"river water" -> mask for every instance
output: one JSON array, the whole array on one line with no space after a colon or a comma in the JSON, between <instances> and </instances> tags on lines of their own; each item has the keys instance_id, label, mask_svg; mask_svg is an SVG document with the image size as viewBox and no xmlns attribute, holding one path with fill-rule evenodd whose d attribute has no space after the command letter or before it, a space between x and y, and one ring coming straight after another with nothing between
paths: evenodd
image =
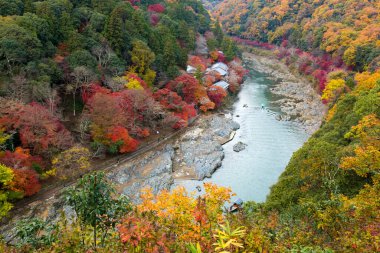
<instances>
[{"instance_id":1,"label":"river water","mask_svg":"<svg viewBox=\"0 0 380 253\"><path fill-rule=\"evenodd\" d=\"M264 74L251 70L249 76L243 85L233 109L233 119L240 124L241 128L237 131L234 139L223 146L225 155L222 165L209 179L205 179L204 182L211 182L223 186L231 187L237 198L259 202L263 202L268 194L272 185L276 183L280 175L284 170L292 155L309 137L299 125L293 122L276 120L276 116L281 113L279 107L271 104L279 97L274 96L270 91L270 87L276 83L266 78ZM202 185L201 182L192 180L176 181L175 185L183 185L188 191L194 191L197 185ZM233 151L233 145L240 141L248 145L245 150L238 153ZM260 107L264 104L264 110Z\"/></svg>"}]
</instances>

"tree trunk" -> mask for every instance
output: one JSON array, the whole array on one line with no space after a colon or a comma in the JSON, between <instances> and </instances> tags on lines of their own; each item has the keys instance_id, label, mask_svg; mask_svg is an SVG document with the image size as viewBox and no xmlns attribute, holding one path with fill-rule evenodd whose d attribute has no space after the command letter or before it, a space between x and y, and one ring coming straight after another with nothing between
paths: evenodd
<instances>
[{"instance_id":1,"label":"tree trunk","mask_svg":"<svg viewBox=\"0 0 380 253\"><path fill-rule=\"evenodd\" d=\"M76 116L76 89L73 93L73 116Z\"/></svg>"}]
</instances>

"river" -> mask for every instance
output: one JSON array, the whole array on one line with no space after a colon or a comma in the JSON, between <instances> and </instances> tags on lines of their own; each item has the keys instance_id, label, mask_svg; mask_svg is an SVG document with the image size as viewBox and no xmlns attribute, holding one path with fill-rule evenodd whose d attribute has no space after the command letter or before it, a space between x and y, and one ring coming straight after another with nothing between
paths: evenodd
<instances>
[{"instance_id":1,"label":"river","mask_svg":"<svg viewBox=\"0 0 380 253\"><path fill-rule=\"evenodd\" d=\"M223 146L225 157L221 166L209 179L205 179L204 182L211 182L223 186L231 187L237 198L241 198L245 201L250 201L263 202L268 194L272 185L275 184L279 177L286 167L293 153L300 148L309 136L299 124L289 121L280 121L276 120L276 116L281 113L280 108L270 102L280 99L270 92L270 87L275 85L274 81L268 79L264 74L251 70L248 78L244 83L236 101L233 107L233 119L240 124L241 128L237 131L234 139ZM194 191L197 185L202 185L202 182L191 180L175 181L175 185L183 185L188 191ZM233 145L240 141L248 145L245 150L238 153L233 151ZM264 104L264 110L260 107Z\"/></svg>"}]
</instances>

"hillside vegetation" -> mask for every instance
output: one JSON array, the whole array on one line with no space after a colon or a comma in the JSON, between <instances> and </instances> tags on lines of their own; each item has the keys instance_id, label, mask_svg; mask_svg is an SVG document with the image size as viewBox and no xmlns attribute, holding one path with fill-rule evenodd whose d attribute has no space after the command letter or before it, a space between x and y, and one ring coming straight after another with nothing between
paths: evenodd
<instances>
[{"instance_id":1,"label":"hillside vegetation","mask_svg":"<svg viewBox=\"0 0 380 253\"><path fill-rule=\"evenodd\" d=\"M365 70L376 70L379 66L380 46L379 42L380 26L379 15L380 3L376 1L368 1L312 0L303 1L293 0L274 0L270 1L252 0L237 1L233 0L225 0L218 4L214 9L214 13L219 19L226 31L230 34L254 40L276 44L288 44L299 49L320 54L326 52L330 54L337 60L342 59L346 65L360 71Z\"/></svg>"},{"instance_id":2,"label":"hillside vegetation","mask_svg":"<svg viewBox=\"0 0 380 253\"><path fill-rule=\"evenodd\" d=\"M94 164L111 155L133 152L148 140L151 133L170 132L184 127L200 113L219 108L228 93L223 88L212 85L223 78L215 73L204 76L206 69L219 60L230 66L230 92L237 91L245 72L236 56L238 52L234 42L226 37L215 41L213 50L202 55L193 55L204 35L213 39L210 17L199 1L192 0L178 1L148 1L48 0L44 1L17 0L0 2L0 218L6 215L16 200L36 194L43 186L62 180L72 180L94 169ZM193 76L184 71L188 64L197 70ZM224 50L225 55L217 50Z\"/></svg>"}]
</instances>

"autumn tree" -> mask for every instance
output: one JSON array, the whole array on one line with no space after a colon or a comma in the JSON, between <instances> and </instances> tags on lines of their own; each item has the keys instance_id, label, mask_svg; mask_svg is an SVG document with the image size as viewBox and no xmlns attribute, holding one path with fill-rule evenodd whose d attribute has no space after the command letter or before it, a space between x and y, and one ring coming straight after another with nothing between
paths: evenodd
<instances>
[{"instance_id":1,"label":"autumn tree","mask_svg":"<svg viewBox=\"0 0 380 253\"><path fill-rule=\"evenodd\" d=\"M151 65L155 60L155 55L147 45L143 41L139 40L134 40L132 43L132 51L130 52L131 58L131 60L135 67L138 74L150 85L152 85L155 78L155 73L151 68L150 70Z\"/></svg>"},{"instance_id":2,"label":"autumn tree","mask_svg":"<svg viewBox=\"0 0 380 253\"><path fill-rule=\"evenodd\" d=\"M21 148L22 147L16 147L14 151L7 150L0 154L0 163L1 163L14 169L27 169L36 170L40 172L45 172L45 167L46 169L45 163L42 158L43 157L38 156L34 156L30 154L30 150Z\"/></svg>"},{"instance_id":3,"label":"autumn tree","mask_svg":"<svg viewBox=\"0 0 380 253\"><path fill-rule=\"evenodd\" d=\"M175 129L186 127L191 119L195 117L197 113L192 105L187 104L176 92L171 91L165 88L157 91L153 96L165 109L170 110L174 114L168 114L164 115L165 117L165 121L169 124Z\"/></svg>"},{"instance_id":4,"label":"autumn tree","mask_svg":"<svg viewBox=\"0 0 380 253\"><path fill-rule=\"evenodd\" d=\"M31 196L37 193L41 189L41 185L39 181L39 176L35 170L31 169L13 169L14 177L14 181L12 186L12 190L20 194L19 198Z\"/></svg>"},{"instance_id":5,"label":"autumn tree","mask_svg":"<svg viewBox=\"0 0 380 253\"><path fill-rule=\"evenodd\" d=\"M14 173L13 173L12 169L2 164L0 164L0 186L1 184L0 191L0 218L6 216L13 206L12 204L8 202L8 192L11 188L14 177Z\"/></svg>"},{"instance_id":6,"label":"autumn tree","mask_svg":"<svg viewBox=\"0 0 380 253\"><path fill-rule=\"evenodd\" d=\"M84 174L90 170L90 164L89 160L91 155L90 152L87 148L77 145L62 152L56 156L52 159L52 174L53 174L64 180L74 178L79 175Z\"/></svg>"},{"instance_id":7,"label":"autumn tree","mask_svg":"<svg viewBox=\"0 0 380 253\"><path fill-rule=\"evenodd\" d=\"M55 153L65 149L71 146L73 141L71 134L62 124L57 117L56 117L46 108L36 103L25 105L14 103L7 103L10 107L3 108L7 110L8 114L3 117L3 122L8 129L16 130L19 134L21 142L23 148L29 148L36 154L41 154L48 157Z\"/></svg>"},{"instance_id":8,"label":"autumn tree","mask_svg":"<svg viewBox=\"0 0 380 253\"><path fill-rule=\"evenodd\" d=\"M200 56L190 56L188 61L188 65L195 67L197 69L198 69L202 72L204 72L207 68L207 60L204 58Z\"/></svg>"},{"instance_id":9,"label":"autumn tree","mask_svg":"<svg viewBox=\"0 0 380 253\"><path fill-rule=\"evenodd\" d=\"M124 243L126 251L136 246L151 250L160 248L170 250L176 245L183 252L189 243L195 241L202 243L210 242L212 229L216 228L218 219L222 219L223 204L230 199L232 194L229 189L206 183L204 185L205 189L205 193L198 198L195 198L182 187L177 188L172 191L163 191L155 196L151 190L147 189L141 194L142 202L137 206L137 210L126 217L118 227L121 241ZM164 240L167 238L176 238L176 240ZM146 225L142 227L134 225L135 224ZM157 225L154 229L153 224ZM130 236L131 234L137 237Z\"/></svg>"},{"instance_id":10,"label":"autumn tree","mask_svg":"<svg viewBox=\"0 0 380 253\"><path fill-rule=\"evenodd\" d=\"M207 91L208 97L212 100L210 101L214 102L217 107L220 107L223 101L223 100L227 95L227 93L222 87L213 85L214 86L209 87Z\"/></svg>"},{"instance_id":11,"label":"autumn tree","mask_svg":"<svg viewBox=\"0 0 380 253\"><path fill-rule=\"evenodd\" d=\"M339 92L343 92L342 91L345 86L345 81L342 79L334 79L330 81L329 81L326 86L323 92L321 99L325 100L326 101L330 101L338 96Z\"/></svg>"},{"instance_id":12,"label":"autumn tree","mask_svg":"<svg viewBox=\"0 0 380 253\"><path fill-rule=\"evenodd\" d=\"M136 150L138 148L139 142L130 136L127 129L125 127L117 126L116 126L109 129L106 136L109 141L110 141L109 150L112 153L116 153L118 152L123 153L132 152Z\"/></svg>"},{"instance_id":13,"label":"autumn tree","mask_svg":"<svg viewBox=\"0 0 380 253\"><path fill-rule=\"evenodd\" d=\"M345 135L345 138L359 141L358 145L354 148L354 156L344 157L341 162L340 167L344 169L353 169L358 175L366 177L370 175L376 175L380 167L380 140L377 138L380 134L380 121L375 114L371 114L362 118L358 125L352 127L350 131Z\"/></svg>"},{"instance_id":14,"label":"autumn tree","mask_svg":"<svg viewBox=\"0 0 380 253\"><path fill-rule=\"evenodd\" d=\"M181 96L182 96L186 103L195 103L197 102L196 95L197 90L201 88L199 83L197 79L196 80L193 76L186 74L184 74L167 84L166 88L167 88L175 92Z\"/></svg>"},{"instance_id":15,"label":"autumn tree","mask_svg":"<svg viewBox=\"0 0 380 253\"><path fill-rule=\"evenodd\" d=\"M120 100L119 98L108 93L97 92L90 100L86 106L87 114L91 122L91 132L94 140L102 143L107 130L112 127L118 125L122 125L126 124L126 119L120 106Z\"/></svg>"}]
</instances>

